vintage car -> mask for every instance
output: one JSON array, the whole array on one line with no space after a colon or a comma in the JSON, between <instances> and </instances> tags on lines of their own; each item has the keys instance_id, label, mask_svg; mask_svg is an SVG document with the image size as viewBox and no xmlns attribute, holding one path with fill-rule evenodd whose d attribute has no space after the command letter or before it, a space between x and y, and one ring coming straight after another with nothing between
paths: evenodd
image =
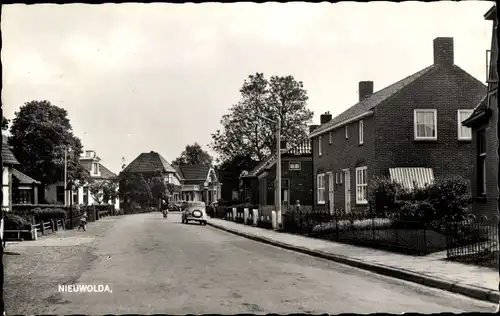
<instances>
[{"instance_id":1,"label":"vintage car","mask_svg":"<svg viewBox=\"0 0 500 316\"><path fill-rule=\"evenodd\" d=\"M189 201L185 203L182 214L182 223L188 224L190 220L191 221L195 221L202 225L206 225L207 219L206 206L204 202L200 201Z\"/></svg>"}]
</instances>

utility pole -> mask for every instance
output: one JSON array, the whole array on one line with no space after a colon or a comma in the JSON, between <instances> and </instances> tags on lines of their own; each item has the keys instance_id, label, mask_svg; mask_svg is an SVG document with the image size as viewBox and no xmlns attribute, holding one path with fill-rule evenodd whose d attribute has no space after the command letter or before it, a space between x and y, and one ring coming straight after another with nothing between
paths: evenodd
<instances>
[{"instance_id":1,"label":"utility pole","mask_svg":"<svg viewBox=\"0 0 500 316\"><path fill-rule=\"evenodd\" d=\"M276 148L276 177L275 182L276 180L275 186L276 190L275 195L276 221L279 229L280 225L281 227L282 219L281 196L281 119L278 114L277 120L273 120L263 116L258 115L256 116L260 118L271 123L276 124L276 143L277 141Z\"/></svg>"},{"instance_id":2,"label":"utility pole","mask_svg":"<svg viewBox=\"0 0 500 316\"><path fill-rule=\"evenodd\" d=\"M281 196L281 187L282 183L281 178L281 134L281 119L278 114L277 123L277 130L276 134L277 140L277 158L276 169L277 179L277 208L276 212L278 228L281 228L282 221Z\"/></svg>"},{"instance_id":3,"label":"utility pole","mask_svg":"<svg viewBox=\"0 0 500 316\"><path fill-rule=\"evenodd\" d=\"M64 205L66 206L68 205L67 201L68 197L67 184L67 148L68 150L67 145L65 145L64 154Z\"/></svg>"}]
</instances>

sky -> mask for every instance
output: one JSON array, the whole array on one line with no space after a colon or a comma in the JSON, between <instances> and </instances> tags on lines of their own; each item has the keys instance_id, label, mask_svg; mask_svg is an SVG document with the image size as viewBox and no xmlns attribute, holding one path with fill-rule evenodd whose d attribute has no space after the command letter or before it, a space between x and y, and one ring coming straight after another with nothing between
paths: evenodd
<instances>
[{"instance_id":1,"label":"sky","mask_svg":"<svg viewBox=\"0 0 500 316\"><path fill-rule=\"evenodd\" d=\"M267 77L291 75L303 82L309 98L307 107L315 113L313 123L318 124L320 115L328 111L335 116L358 102L358 81L373 81L375 92L433 63L432 40L437 37L454 37L455 64L485 83L485 51L491 47L491 21L486 21L483 16L494 3L485 1L435 2L306 3L162 4L131 4L5 5L1 11L3 80L2 101L4 114L9 120L26 101L46 100L67 110L75 135L81 139L85 149L95 150L105 166L118 173L124 156L127 165L142 152L157 151L169 162L178 157L186 145L197 142L212 154L208 147L212 133L221 128L220 119L240 99L239 90L249 75L261 72Z\"/></svg>"}]
</instances>

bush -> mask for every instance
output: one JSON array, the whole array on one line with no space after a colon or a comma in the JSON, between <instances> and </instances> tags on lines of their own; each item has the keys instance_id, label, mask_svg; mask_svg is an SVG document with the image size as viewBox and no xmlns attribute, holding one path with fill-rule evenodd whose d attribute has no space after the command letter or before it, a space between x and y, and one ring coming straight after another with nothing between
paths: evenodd
<instances>
[{"instance_id":1,"label":"bush","mask_svg":"<svg viewBox=\"0 0 500 316\"><path fill-rule=\"evenodd\" d=\"M66 216L66 211L62 209L58 208L36 208L31 212L34 216L36 221L46 221L54 219L58 219L65 218Z\"/></svg>"},{"instance_id":2,"label":"bush","mask_svg":"<svg viewBox=\"0 0 500 316\"><path fill-rule=\"evenodd\" d=\"M18 215L10 213L11 212L5 213L4 214L4 229L7 230L19 230L23 229L27 224L28 226L28 221L24 218Z\"/></svg>"},{"instance_id":3,"label":"bush","mask_svg":"<svg viewBox=\"0 0 500 316\"><path fill-rule=\"evenodd\" d=\"M373 211L377 214L383 214L385 210L398 212L402 220L415 221L426 221L441 220L448 216L466 215L470 213L471 198L468 181L460 177L439 180L423 188L416 187L410 190L404 189L402 186L387 178L379 178L370 183L370 200L373 207Z\"/></svg>"},{"instance_id":4,"label":"bush","mask_svg":"<svg viewBox=\"0 0 500 316\"><path fill-rule=\"evenodd\" d=\"M391 179L387 177L379 177L370 182L369 189L370 195L370 199L372 203L373 211L378 214L384 213L387 210L394 210L397 206L397 200L398 196L404 193L403 187L398 183Z\"/></svg>"}]
</instances>

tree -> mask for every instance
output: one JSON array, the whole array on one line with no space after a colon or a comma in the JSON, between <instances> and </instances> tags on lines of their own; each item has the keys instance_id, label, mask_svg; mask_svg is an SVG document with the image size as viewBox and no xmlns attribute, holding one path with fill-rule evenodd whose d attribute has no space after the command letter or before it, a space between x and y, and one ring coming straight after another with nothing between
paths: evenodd
<instances>
[{"instance_id":1,"label":"tree","mask_svg":"<svg viewBox=\"0 0 500 316\"><path fill-rule=\"evenodd\" d=\"M133 203L144 204L152 202L153 197L151 189L148 183L144 177L140 174L134 174L136 173L122 171L118 176L119 186L119 197L127 203Z\"/></svg>"},{"instance_id":2,"label":"tree","mask_svg":"<svg viewBox=\"0 0 500 316\"><path fill-rule=\"evenodd\" d=\"M182 165L205 164L212 164L213 160L209 153L203 150L198 143L194 143L194 145L187 145L185 149L178 158L173 161L172 164L177 165Z\"/></svg>"},{"instance_id":3,"label":"tree","mask_svg":"<svg viewBox=\"0 0 500 316\"><path fill-rule=\"evenodd\" d=\"M94 201L100 204L103 202L104 192L105 182L101 181L93 181L89 186L89 191Z\"/></svg>"},{"instance_id":4,"label":"tree","mask_svg":"<svg viewBox=\"0 0 500 316\"><path fill-rule=\"evenodd\" d=\"M256 161L260 161L276 150L276 126L257 117L258 115L275 120L279 117L282 123L281 130L282 139L292 146L302 141L307 136L308 126L312 120L313 112L306 108L308 98L302 82L295 80L293 76L272 76L268 81L261 72L248 77L240 90L241 98L239 102L231 107L228 114L223 115L221 122L223 129L215 132L212 136L211 148L218 153L222 161L227 161L237 156L249 156Z\"/></svg>"},{"instance_id":5,"label":"tree","mask_svg":"<svg viewBox=\"0 0 500 316\"><path fill-rule=\"evenodd\" d=\"M82 152L82 145L80 139L73 134L71 125L65 109L53 105L48 101L31 101L24 104L15 115L10 129L11 135L8 142L13 148L13 153L20 163L21 171L46 185L50 185L62 180L64 175L64 155L66 147L70 149L67 159L67 166L68 180L89 180L88 174L79 163L79 157Z\"/></svg>"},{"instance_id":6,"label":"tree","mask_svg":"<svg viewBox=\"0 0 500 316\"><path fill-rule=\"evenodd\" d=\"M4 130L8 130L8 127L10 120L6 119L3 115L2 117L1 130L4 131Z\"/></svg>"}]
</instances>

